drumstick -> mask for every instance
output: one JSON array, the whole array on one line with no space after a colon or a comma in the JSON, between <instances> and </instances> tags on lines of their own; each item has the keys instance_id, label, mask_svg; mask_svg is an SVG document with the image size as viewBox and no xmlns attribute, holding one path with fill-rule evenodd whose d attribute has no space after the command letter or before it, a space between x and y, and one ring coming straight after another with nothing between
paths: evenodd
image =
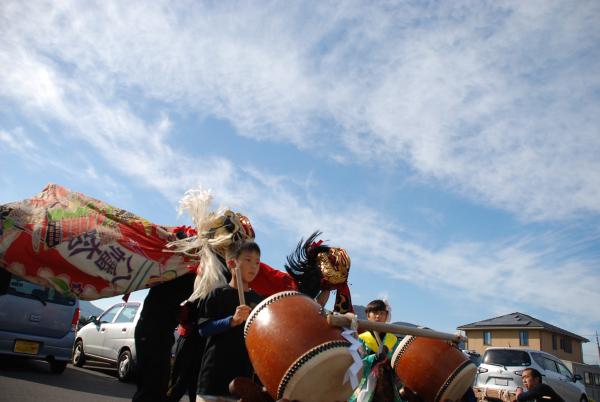
<instances>
[{"instance_id":1,"label":"drumstick","mask_svg":"<svg viewBox=\"0 0 600 402\"><path fill-rule=\"evenodd\" d=\"M372 333L377 341L378 347L377 353L380 353L382 349L383 345L381 338L378 332L377 331L373 331Z\"/></svg>"},{"instance_id":2,"label":"drumstick","mask_svg":"<svg viewBox=\"0 0 600 402\"><path fill-rule=\"evenodd\" d=\"M377 322L365 320L357 320L359 330L370 330L398 334L418 336L446 340L456 343L462 341L466 341L466 338L460 335L445 333L427 329L411 327L407 326ZM333 326L344 327L350 327L352 320L344 315L327 314L327 319L328 323Z\"/></svg>"},{"instance_id":3,"label":"drumstick","mask_svg":"<svg viewBox=\"0 0 600 402\"><path fill-rule=\"evenodd\" d=\"M382 343L379 333L377 331L373 331L373 334L379 346L383 345L382 344Z\"/></svg>"},{"instance_id":4,"label":"drumstick","mask_svg":"<svg viewBox=\"0 0 600 402\"><path fill-rule=\"evenodd\" d=\"M245 299L243 285L242 276L240 267L236 267L235 269L236 281L239 299L240 305L245 305Z\"/></svg>"}]
</instances>

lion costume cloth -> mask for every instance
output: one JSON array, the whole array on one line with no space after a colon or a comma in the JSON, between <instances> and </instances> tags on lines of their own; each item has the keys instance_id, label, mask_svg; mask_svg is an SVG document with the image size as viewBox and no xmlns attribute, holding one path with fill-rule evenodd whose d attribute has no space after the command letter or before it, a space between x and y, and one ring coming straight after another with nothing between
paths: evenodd
<instances>
[{"instance_id":1,"label":"lion costume cloth","mask_svg":"<svg viewBox=\"0 0 600 402\"><path fill-rule=\"evenodd\" d=\"M214 268L222 264L226 248L239 240L254 239L254 231L247 217L229 210L210 211L209 207L212 197L209 192L198 190L188 191L180 203L180 209L190 212L194 227L172 227L155 224L137 215L81 193L75 192L56 184L49 184L42 192L30 198L0 206L0 267L28 281L54 289L67 296L90 300L126 294L167 282L202 267L197 279L200 293L191 297L196 298L214 288L215 284L224 280ZM313 297L321 290L337 290L336 309L341 312L351 311L350 295L347 284L350 260L343 249L330 247L315 239L321 234L316 231L305 243L300 242L294 254L288 258L286 273L261 262L259 273L250 285L257 293L267 296L286 290L299 290ZM217 278L204 273L214 272Z\"/></svg>"}]
</instances>

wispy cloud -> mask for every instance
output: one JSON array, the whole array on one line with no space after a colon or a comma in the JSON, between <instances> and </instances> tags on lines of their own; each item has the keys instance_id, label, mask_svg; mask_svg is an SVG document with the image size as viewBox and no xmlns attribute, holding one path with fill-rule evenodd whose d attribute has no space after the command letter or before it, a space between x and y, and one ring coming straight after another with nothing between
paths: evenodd
<instances>
[{"instance_id":1,"label":"wispy cloud","mask_svg":"<svg viewBox=\"0 0 600 402\"><path fill-rule=\"evenodd\" d=\"M15 60L30 49L45 67L37 70L32 80L21 83L30 104L53 104L55 115L65 114L56 98L81 80L87 82L84 91L102 92L109 100L117 93L180 105L229 120L242 135L289 142L308 149L326 122L330 144L344 144L345 150L330 153L334 159L408 163L416 174L438 182L476 200L504 208L526 219L559 219L600 209L600 162L596 156L600 150L598 101L600 30L596 23L600 8L596 2L563 3L559 2L470 3L466 2L439 3L434 8L420 3L390 5L353 2L306 8L273 2L258 8L248 3L235 4L103 2L93 5L71 2L25 3L5 2L2 54L6 80L20 79ZM67 71L71 80L56 89L49 82L55 72L49 66Z\"/></svg>"},{"instance_id":2,"label":"wispy cloud","mask_svg":"<svg viewBox=\"0 0 600 402\"><path fill-rule=\"evenodd\" d=\"M104 2L93 5L74 2L3 2L0 20L0 66L0 94L42 130L50 121L65 129L63 135L90 145L114 169L175 201L184 190L203 184L232 206L243 209L262 227L274 226L299 237L319 227L350 251L358 267L382 270L392 278L439 290L454 289L471 298L486 296L501 306L505 298L600 322L600 312L581 311L571 300L599 306L597 261L575 256L586 245L554 232L540 237L516 236L499 244L479 241L453 243L438 249L424 247L374 209L351 203L339 207L303 191L301 183L207 153L201 161L177 151L169 140L172 128L169 111L178 110L228 119L242 135L264 140L283 141L319 153L311 144L317 135L336 160L346 163L407 163L417 175L443 184L477 200L507 209L526 219L560 219L584 212L600 213L600 147L598 101L598 46L600 35L596 22L600 6L592 2L572 4L536 2L476 6L454 2L423 11L419 5L401 5L399 10L357 3L320 6L313 10L275 2L258 8L248 4L190 4ZM13 151L36 145L21 131L0 130L0 142ZM589 235L597 245L598 235ZM141 117L152 111L152 119Z\"/></svg>"},{"instance_id":3,"label":"wispy cloud","mask_svg":"<svg viewBox=\"0 0 600 402\"><path fill-rule=\"evenodd\" d=\"M6 131L0 129L0 144L8 148L10 151L21 154L26 155L30 154L39 150L35 143L30 140L23 132L22 128L16 128L10 132Z\"/></svg>"}]
</instances>

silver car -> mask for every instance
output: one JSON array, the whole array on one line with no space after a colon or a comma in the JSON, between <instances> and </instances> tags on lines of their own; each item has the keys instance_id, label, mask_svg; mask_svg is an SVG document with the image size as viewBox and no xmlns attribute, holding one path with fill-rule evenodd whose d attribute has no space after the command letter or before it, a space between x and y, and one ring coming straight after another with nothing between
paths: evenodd
<instances>
[{"instance_id":1,"label":"silver car","mask_svg":"<svg viewBox=\"0 0 600 402\"><path fill-rule=\"evenodd\" d=\"M124 381L131 379L134 375L136 354L134 336L135 327L141 311L142 303L138 302L128 302L115 304L102 313L99 317L91 317L90 322L81 328L77 333L73 349L72 362L75 366L82 367L87 360L97 360L110 363L116 367L119 380Z\"/></svg>"},{"instance_id":2,"label":"silver car","mask_svg":"<svg viewBox=\"0 0 600 402\"><path fill-rule=\"evenodd\" d=\"M61 374L65 369L67 364L70 360L79 314L79 303L77 299L67 298L53 289L46 288L27 281L0 269L0 354L11 355L44 360L48 361L52 373Z\"/></svg>"},{"instance_id":3,"label":"silver car","mask_svg":"<svg viewBox=\"0 0 600 402\"><path fill-rule=\"evenodd\" d=\"M521 376L523 370L527 368L536 368L542 375L542 381L551 387L567 402L587 402L585 387L581 382L581 376L572 374L559 358L545 352L528 349L496 348L488 348L484 353L482 362L478 368L478 372L473 387L483 390L500 390L515 391L517 387L523 387Z\"/></svg>"}]
</instances>

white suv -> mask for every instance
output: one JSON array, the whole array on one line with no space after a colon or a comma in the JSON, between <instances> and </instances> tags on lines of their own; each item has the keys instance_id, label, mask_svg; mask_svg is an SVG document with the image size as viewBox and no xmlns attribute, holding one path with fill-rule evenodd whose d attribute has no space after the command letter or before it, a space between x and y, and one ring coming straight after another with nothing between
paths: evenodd
<instances>
[{"instance_id":1,"label":"white suv","mask_svg":"<svg viewBox=\"0 0 600 402\"><path fill-rule=\"evenodd\" d=\"M567 402L587 402L587 396L579 375L573 376L567 367L556 357L545 352L528 349L498 348L488 348L485 352L474 383L474 387L482 390L504 390L514 392L516 388L523 386L521 378L522 371L527 368L535 368L541 373L543 382L550 386Z\"/></svg>"},{"instance_id":2,"label":"white suv","mask_svg":"<svg viewBox=\"0 0 600 402\"><path fill-rule=\"evenodd\" d=\"M135 328L141 311L142 303L138 302L117 303L101 314L98 318L92 317L89 323L80 329L77 333L73 349L72 362L75 366L81 367L87 360L98 360L111 363L116 365L119 380L124 381L132 378L134 374L136 354L134 336Z\"/></svg>"}]
</instances>

